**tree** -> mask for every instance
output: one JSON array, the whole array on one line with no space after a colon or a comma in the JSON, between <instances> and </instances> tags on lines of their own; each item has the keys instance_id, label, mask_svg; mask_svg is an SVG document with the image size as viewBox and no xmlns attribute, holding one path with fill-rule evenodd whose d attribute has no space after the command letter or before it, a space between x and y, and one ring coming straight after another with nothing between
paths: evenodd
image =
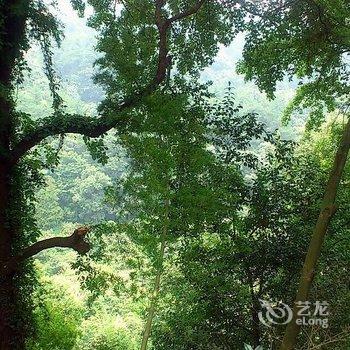
<instances>
[{"instance_id":1,"label":"tree","mask_svg":"<svg viewBox=\"0 0 350 350\"><path fill-rule=\"evenodd\" d=\"M296 108L302 107L311 109L309 123L314 126L320 125L325 107L329 112L338 109L343 110L345 117L349 117L346 112L349 105L349 96L350 88L347 76L349 68L345 58L350 52L349 30L348 23L349 3L343 0L333 1L304 0L292 2L285 1L281 2L262 3L257 5L247 2L247 11L251 13L252 18L248 26L249 32L242 61L239 70L246 74L246 78L257 82L258 86L272 97L277 81L282 80L285 75L303 79L294 99L286 112L287 119ZM320 214L316 224L305 261L295 302L303 302L307 299L315 273L316 266L330 221L335 211L335 200L339 183L341 179L350 148L350 117L339 145L321 206ZM294 317L288 325L280 350L294 349L300 328L297 324L297 305L294 307Z\"/></svg>"},{"instance_id":2,"label":"tree","mask_svg":"<svg viewBox=\"0 0 350 350\"><path fill-rule=\"evenodd\" d=\"M29 220L35 186L38 182L37 171L41 164L38 160L38 145L47 138L72 133L84 135L86 140L104 135L109 129L116 128L121 132L135 128L142 119L140 108L144 97L151 95L165 80L170 65L176 65L180 76L189 75L195 76L199 69L210 63L217 50L219 42L226 44L232 39L235 31L232 23L241 23L242 15L234 8L228 8L220 3L207 0L191 1L168 1L162 0L127 3L122 8L119 16L114 1L88 1L95 11L89 22L100 31L98 50L103 54L98 63L100 72L95 79L106 88L106 98L100 107L98 117L64 113L64 104L59 94L59 82L52 65L51 38L61 41L61 32L58 23L42 0L3 0L0 6L1 11L0 100L0 196L2 200L0 206L0 259L2 266L0 293L0 349L21 348L25 335L23 318L27 312L21 312L20 299L27 300L30 293L24 293L19 281L27 274L23 266L17 274L22 262L41 250L56 247L74 247L85 245L83 252L87 246L83 236L76 233L66 238L52 238L48 241L36 242L38 235L33 220ZM32 40L38 41L43 52L46 73L53 101L53 113L35 121L25 114L18 112L13 98L16 82L21 80L21 73L24 67L24 54ZM80 0L72 0L72 5L82 13L85 2ZM26 280L27 285L33 285L33 281Z\"/></svg>"},{"instance_id":3,"label":"tree","mask_svg":"<svg viewBox=\"0 0 350 350\"><path fill-rule=\"evenodd\" d=\"M347 78L349 68L346 57L350 49L350 36L348 23L349 3L343 0L330 1L308 0L299 0L291 3L287 1L278 2L262 2L258 5L247 0L245 7L251 17L251 21L247 25L248 34L243 51L243 58L238 67L239 71L244 74L247 80L254 80L260 89L266 92L270 98L274 97L277 82L282 81L286 75L290 79L297 78L299 87L294 98L285 112L285 120L289 119L294 112L304 108L310 111L309 124L318 127L324 119L324 110L333 111L338 108L340 103L348 104L348 98L350 86Z\"/></svg>"},{"instance_id":4,"label":"tree","mask_svg":"<svg viewBox=\"0 0 350 350\"><path fill-rule=\"evenodd\" d=\"M238 211L238 218L230 230L224 230L218 225L213 233L203 233L186 239L172 268L167 274L164 293L165 297L154 330L154 343L156 348L188 349L239 348L245 343L266 348L279 347L279 336L283 331L283 327L265 327L257 316L262 310L259 299L268 300L278 304L279 300L292 301L299 276L301 261L307 249L308 237L305 233L311 230L319 210L318 205L332 160L332 152L338 144L341 128L338 124L334 129L324 128L318 133L313 133L311 138L303 140L300 145L284 144L271 148L267 155L249 175L242 190L242 209ZM344 349L342 337L348 342L347 332L349 319L346 308L350 300L347 286L348 252L346 248L349 244L349 230L347 226L348 208L348 187L349 163L337 198L341 209L335 216L329 231L329 238L323 251L311 298L329 301L329 328L311 327L303 334L300 344L310 344L309 349L322 346L326 349ZM330 339L334 340L327 345Z\"/></svg>"},{"instance_id":5,"label":"tree","mask_svg":"<svg viewBox=\"0 0 350 350\"><path fill-rule=\"evenodd\" d=\"M235 212L238 199L233 192L241 183L241 176L234 166L226 168L221 167L212 152L207 149L206 127L203 108L198 102L207 98L200 87L192 88L188 93L185 85L184 91L176 90L164 91L147 99L146 104L149 114L140 131L124 138L123 143L128 156L132 161L131 173L116 188L108 191L108 199L116 204L124 203L122 212L126 213L120 218L131 236L140 241L149 255L153 265L154 275L154 282L149 293L149 302L141 346L142 350L146 349L151 335L152 327L161 295L163 277L171 267L171 257L177 252L179 243L184 237L195 236L204 231L211 231L225 219L227 219L225 225L230 225L230 215ZM230 118L231 112L224 116Z\"/></svg>"}]
</instances>

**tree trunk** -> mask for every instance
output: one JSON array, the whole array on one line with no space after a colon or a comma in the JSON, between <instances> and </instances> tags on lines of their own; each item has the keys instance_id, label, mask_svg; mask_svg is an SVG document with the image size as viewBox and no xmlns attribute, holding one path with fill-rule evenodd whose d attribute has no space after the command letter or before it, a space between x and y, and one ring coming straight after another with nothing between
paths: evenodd
<instances>
[{"instance_id":1,"label":"tree trunk","mask_svg":"<svg viewBox=\"0 0 350 350\"><path fill-rule=\"evenodd\" d=\"M16 62L19 56L25 31L25 23L28 11L29 0L3 0L0 5L0 9L2 17L0 28L0 40L1 44L0 55L0 262L7 261L13 253L13 249L15 236L15 230L12 226L9 216L9 209L12 205L12 196L14 193L11 189L11 174L12 170L9 162L11 142L14 135L13 121L14 111L12 98L13 84L13 74ZM17 295L15 279L14 275L10 275L5 277L0 277L0 350L8 350L23 349L23 330L20 326L20 311L17 306Z\"/></svg>"},{"instance_id":2,"label":"tree trunk","mask_svg":"<svg viewBox=\"0 0 350 350\"><path fill-rule=\"evenodd\" d=\"M2 96L0 98L0 165L0 263L8 261L13 254L14 241L16 236L13 220L9 217L14 193L11 189L11 169L7 162L10 146L11 124L11 103ZM19 315L20 311L17 305L17 289L14 274L0 277L0 350L8 350L23 349L24 333L21 324Z\"/></svg>"},{"instance_id":3,"label":"tree trunk","mask_svg":"<svg viewBox=\"0 0 350 350\"><path fill-rule=\"evenodd\" d=\"M157 302L160 288L160 282L161 278L162 270L163 269L159 268L156 276L154 288L151 299L151 302L149 307L148 314L143 334L143 336L140 350L146 350L147 348L148 341L150 337L152 326L153 321L156 309ZM163 240L162 244L162 248L164 247L161 251L161 259L165 258L164 257L164 256L165 242Z\"/></svg>"},{"instance_id":4,"label":"tree trunk","mask_svg":"<svg viewBox=\"0 0 350 350\"><path fill-rule=\"evenodd\" d=\"M297 293L294 304L293 313L293 317L286 329L280 350L291 350L295 347L300 329L300 325L297 324L298 314L298 308L296 303L308 301L307 300L314 276L316 267L321 251L322 246L331 218L335 211L335 202L337 191L343 172L349 152L350 144L350 117L344 130L342 138L338 148L331 173L327 185L318 219L315 227L304 263Z\"/></svg>"},{"instance_id":5,"label":"tree trunk","mask_svg":"<svg viewBox=\"0 0 350 350\"><path fill-rule=\"evenodd\" d=\"M254 348L258 347L260 345L261 339L260 322L258 314L259 314L260 308L259 298L254 289L254 283L252 274L249 268L246 268L246 274L248 278L250 292L251 300L251 305L250 309L251 315L251 332Z\"/></svg>"},{"instance_id":6,"label":"tree trunk","mask_svg":"<svg viewBox=\"0 0 350 350\"><path fill-rule=\"evenodd\" d=\"M260 324L260 321L258 315L260 306L259 301L253 291L252 293L252 304L251 308L252 326L252 330L253 344L256 349L260 344L261 340Z\"/></svg>"},{"instance_id":7,"label":"tree trunk","mask_svg":"<svg viewBox=\"0 0 350 350\"><path fill-rule=\"evenodd\" d=\"M9 216L11 205L11 170L8 164L8 155L10 151L11 119L11 103L6 96L0 96L0 263L4 262L9 260L13 253L13 248L15 236L15 232L11 218ZM23 349L23 332L18 322L17 297L15 280L13 275L9 275L0 277L0 350L6 350Z\"/></svg>"},{"instance_id":8,"label":"tree trunk","mask_svg":"<svg viewBox=\"0 0 350 350\"><path fill-rule=\"evenodd\" d=\"M15 342L19 338L17 333L15 324L16 316L15 305L16 303L15 288L13 276L9 276L0 278L0 350L16 349ZM0 248L0 262L5 261L11 256L11 250L13 235L8 224L6 211L9 204L9 175L2 162L0 169Z\"/></svg>"},{"instance_id":9,"label":"tree trunk","mask_svg":"<svg viewBox=\"0 0 350 350\"><path fill-rule=\"evenodd\" d=\"M14 274L9 274L5 276L0 274L0 350L19 350L24 348L24 344L25 332L21 321L23 317L21 308L18 303L18 278L15 278ZM9 149L9 133L3 132L7 123L1 123L0 142L1 146L0 159L0 264L9 260L14 252L14 246L16 235L16 231L14 225L14 221L10 216L13 203L12 200L14 193L11 187L11 171L10 167L7 163L6 154ZM0 109L1 121L6 119L6 115L10 116L10 109L6 110L7 103L0 97Z\"/></svg>"},{"instance_id":10,"label":"tree trunk","mask_svg":"<svg viewBox=\"0 0 350 350\"><path fill-rule=\"evenodd\" d=\"M147 344L151 334L152 325L156 309L160 288L161 276L163 272L163 266L165 250L168 231L169 221L169 200L166 200L165 207L165 217L163 231L161 237L161 246L159 256L158 268L156 276L155 281L153 292L151 297L151 301L145 326L140 350L147 350Z\"/></svg>"}]
</instances>

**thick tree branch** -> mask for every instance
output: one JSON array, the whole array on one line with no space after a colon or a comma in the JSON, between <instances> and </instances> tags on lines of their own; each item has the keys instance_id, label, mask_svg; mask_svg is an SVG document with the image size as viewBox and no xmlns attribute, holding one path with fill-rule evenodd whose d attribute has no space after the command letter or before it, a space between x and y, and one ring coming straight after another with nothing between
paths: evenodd
<instances>
[{"instance_id":1,"label":"thick tree branch","mask_svg":"<svg viewBox=\"0 0 350 350\"><path fill-rule=\"evenodd\" d=\"M87 253L90 249L90 244L84 239L89 231L89 228L85 227L80 227L75 230L71 236L65 237L55 237L47 239L37 242L30 246L26 248L20 253L1 265L0 270L0 277L7 276L17 271L21 263L27 259L34 256L42 251L53 248L69 248L75 250L77 253L82 255Z\"/></svg>"},{"instance_id":2,"label":"thick tree branch","mask_svg":"<svg viewBox=\"0 0 350 350\"><path fill-rule=\"evenodd\" d=\"M191 7L187 10L171 17L169 20L170 23L181 20L182 19L192 15L193 14L195 14L203 5L207 0L202 0L198 1Z\"/></svg>"},{"instance_id":3,"label":"thick tree branch","mask_svg":"<svg viewBox=\"0 0 350 350\"><path fill-rule=\"evenodd\" d=\"M15 145L11 153L10 162L13 165L30 150L48 137L68 133L72 133L84 135L90 137L99 137L118 125L129 122L126 119L125 112L130 108L136 107L141 101L143 97L148 96L154 92L161 83L165 80L167 69L171 63L171 58L168 54L168 33L172 23L179 20L192 15L198 11L206 0L199 1L195 5L184 12L174 16L169 19L165 17L162 12L164 6L167 0L155 0L155 23L158 29L159 36L158 55L158 62L155 76L151 82L141 90L134 93L113 109L113 116L109 114L95 118L78 115L74 115L66 114L62 116L52 116L48 118L44 118L34 130L23 136L21 140Z\"/></svg>"}]
</instances>

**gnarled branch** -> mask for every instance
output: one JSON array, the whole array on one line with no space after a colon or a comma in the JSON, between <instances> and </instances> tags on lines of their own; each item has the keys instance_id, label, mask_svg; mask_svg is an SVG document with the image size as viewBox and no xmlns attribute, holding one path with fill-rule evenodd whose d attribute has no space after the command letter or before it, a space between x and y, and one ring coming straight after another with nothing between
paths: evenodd
<instances>
[{"instance_id":1,"label":"gnarled branch","mask_svg":"<svg viewBox=\"0 0 350 350\"><path fill-rule=\"evenodd\" d=\"M191 15L196 13L202 7L206 0L199 0L201 1L197 1L193 6L186 10L170 18L169 20L170 24L172 22L178 21Z\"/></svg>"},{"instance_id":2,"label":"gnarled branch","mask_svg":"<svg viewBox=\"0 0 350 350\"><path fill-rule=\"evenodd\" d=\"M21 263L27 259L34 256L42 251L53 248L69 248L75 250L78 254L82 255L87 253L90 249L90 244L84 239L89 231L89 227L80 227L75 230L71 236L65 237L56 237L50 238L37 242L30 246L26 248L16 256L12 257L7 261L0 266L0 276L4 277L9 275L17 271Z\"/></svg>"},{"instance_id":3,"label":"gnarled branch","mask_svg":"<svg viewBox=\"0 0 350 350\"><path fill-rule=\"evenodd\" d=\"M124 113L130 108L137 106L143 98L153 93L161 83L165 80L167 69L171 63L171 58L168 54L168 32L172 23L194 14L199 10L206 0L200 0L194 6L183 12L168 19L163 15L162 10L167 0L155 0L155 23L158 29L159 36L158 55L158 64L155 76L150 83L140 90L127 97L118 105L113 109L113 116L109 115L105 115L95 118L78 115L74 115L66 114L62 116L52 116L43 119L40 123L34 130L23 136L21 140L14 146L10 156L10 164L14 165L22 157L30 150L48 137L68 133L72 133L79 134L90 137L98 137L104 134L121 123L127 123Z\"/></svg>"}]
</instances>

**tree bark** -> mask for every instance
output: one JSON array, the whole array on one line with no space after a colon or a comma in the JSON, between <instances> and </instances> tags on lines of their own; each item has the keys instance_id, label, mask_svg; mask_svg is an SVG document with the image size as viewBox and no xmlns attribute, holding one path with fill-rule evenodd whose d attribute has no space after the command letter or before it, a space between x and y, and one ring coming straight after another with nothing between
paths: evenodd
<instances>
[{"instance_id":1,"label":"tree bark","mask_svg":"<svg viewBox=\"0 0 350 350\"><path fill-rule=\"evenodd\" d=\"M157 303L159 295L161 278L163 271L163 266L167 237L168 233L169 221L169 200L166 200L165 207L165 214L164 225L161 237L161 245L158 264L159 264L157 271L153 292L151 296L151 301L145 326L142 339L141 346L140 350L146 350L149 338L150 338L154 316L156 311Z\"/></svg>"},{"instance_id":2,"label":"tree bark","mask_svg":"<svg viewBox=\"0 0 350 350\"><path fill-rule=\"evenodd\" d=\"M251 328L249 331L251 334L253 342L254 348L259 346L261 340L260 321L258 316L260 309L259 297L259 293L257 294L254 287L254 281L253 276L249 268L247 266L245 270L247 277L248 281L251 300L250 312L251 314Z\"/></svg>"},{"instance_id":3,"label":"tree bark","mask_svg":"<svg viewBox=\"0 0 350 350\"><path fill-rule=\"evenodd\" d=\"M8 276L18 271L21 263L27 259L32 257L41 252L48 249L55 248L69 248L75 250L77 253L82 255L87 253L90 249L90 245L85 239L86 234L90 231L88 227L80 227L74 231L72 235L67 237L56 237L50 238L37 242L30 246L24 249L20 253L6 261L0 265L0 276L3 277Z\"/></svg>"},{"instance_id":4,"label":"tree bark","mask_svg":"<svg viewBox=\"0 0 350 350\"><path fill-rule=\"evenodd\" d=\"M254 286L252 285L250 290L251 294L251 310L252 330L253 345L256 348L260 345L261 341L260 321L259 318L258 314L260 309L260 305L258 296L255 294L254 290Z\"/></svg>"},{"instance_id":5,"label":"tree bark","mask_svg":"<svg viewBox=\"0 0 350 350\"><path fill-rule=\"evenodd\" d=\"M0 350L16 349L15 344L20 343L22 338L21 333L22 333L16 325L15 320L17 319L16 314L17 295L13 276L8 276L5 278L0 278ZM10 203L9 196L9 175L6 166L3 162L0 166L0 262L6 261L11 255L11 249L14 237L14 233L8 225L7 210Z\"/></svg>"},{"instance_id":6,"label":"tree bark","mask_svg":"<svg viewBox=\"0 0 350 350\"><path fill-rule=\"evenodd\" d=\"M304 263L297 293L294 304L293 313L293 317L291 321L287 326L281 346L279 350L290 350L294 349L297 342L297 339L301 326L297 324L298 316L298 310L297 303L307 301L309 293L315 273L316 266L319 258L326 233L331 219L336 210L335 201L339 184L341 180L342 176L349 152L350 144L350 117L344 130L343 135L336 154L333 166L327 185L318 219L313 233L306 257Z\"/></svg>"},{"instance_id":7,"label":"tree bark","mask_svg":"<svg viewBox=\"0 0 350 350\"><path fill-rule=\"evenodd\" d=\"M14 111L12 98L11 94L13 89L12 83L14 70L16 62L20 54L21 47L25 32L25 23L27 15L29 2L28 0L3 0L0 5L0 10L2 17L0 32L1 51L0 58L0 263L7 261L13 254L14 241L16 236L16 230L12 221L9 217L9 210L13 204L12 199L14 192L11 186L11 176L12 170L9 162L11 143L13 141L14 125ZM23 349L25 333L22 322L21 310L18 306L18 292L14 275L0 277L0 350L8 350Z\"/></svg>"},{"instance_id":8,"label":"tree bark","mask_svg":"<svg viewBox=\"0 0 350 350\"><path fill-rule=\"evenodd\" d=\"M253 305L251 307L252 327L253 346L257 349L261 342L260 322L258 315L259 311L259 302L256 296L252 296L252 301Z\"/></svg>"}]
</instances>

